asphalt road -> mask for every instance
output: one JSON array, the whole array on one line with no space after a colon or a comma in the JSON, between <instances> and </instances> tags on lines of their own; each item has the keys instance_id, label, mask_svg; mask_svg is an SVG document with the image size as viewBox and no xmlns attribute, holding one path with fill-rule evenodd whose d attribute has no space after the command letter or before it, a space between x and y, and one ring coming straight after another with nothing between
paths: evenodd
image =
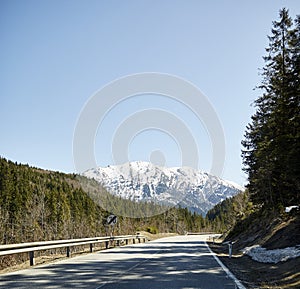
<instances>
[{"instance_id":1,"label":"asphalt road","mask_svg":"<svg viewBox=\"0 0 300 289\"><path fill-rule=\"evenodd\" d=\"M229 278L210 253L205 243L207 236L192 235L194 236L183 236L164 238L151 242L121 247L69 259L52 264L34 267L34 268L6 274L0 275L0 288L42 288L44 289L53 288L124 289L189 289L193 288L214 289L232 289L236 288L233 280Z\"/></svg>"}]
</instances>

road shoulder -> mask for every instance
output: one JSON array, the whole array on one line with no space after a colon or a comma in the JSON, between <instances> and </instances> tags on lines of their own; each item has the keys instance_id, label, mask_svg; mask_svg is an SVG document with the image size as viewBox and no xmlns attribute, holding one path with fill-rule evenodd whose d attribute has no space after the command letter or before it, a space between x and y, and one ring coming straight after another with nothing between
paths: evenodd
<instances>
[{"instance_id":1,"label":"road shoulder","mask_svg":"<svg viewBox=\"0 0 300 289\"><path fill-rule=\"evenodd\" d=\"M227 268L219 258L217 255L210 247L206 241L206 245L208 249L212 255L218 263L230 278L233 279L238 289L246 289L246 287L242 284L240 280L238 280L234 274Z\"/></svg>"},{"instance_id":2,"label":"road shoulder","mask_svg":"<svg viewBox=\"0 0 300 289\"><path fill-rule=\"evenodd\" d=\"M246 288L252 289L256 288L267 289L295 289L300 288L300 273L299 271L300 257L276 264L267 264L254 261L249 257L237 253L233 254L232 258L228 258L228 246L216 243L208 242L210 248L218 257L225 266L244 284Z\"/></svg>"}]
</instances>

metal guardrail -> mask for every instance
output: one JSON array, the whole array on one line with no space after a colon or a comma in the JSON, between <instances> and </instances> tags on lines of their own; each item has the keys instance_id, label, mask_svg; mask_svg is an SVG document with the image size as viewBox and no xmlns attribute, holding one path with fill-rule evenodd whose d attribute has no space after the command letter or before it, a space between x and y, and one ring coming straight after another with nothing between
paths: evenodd
<instances>
[{"instance_id":1,"label":"metal guardrail","mask_svg":"<svg viewBox=\"0 0 300 289\"><path fill-rule=\"evenodd\" d=\"M187 232L184 234L189 235L210 235L217 234L219 233L213 232L206 232L202 231L204 232Z\"/></svg>"},{"instance_id":2,"label":"metal guardrail","mask_svg":"<svg viewBox=\"0 0 300 289\"><path fill-rule=\"evenodd\" d=\"M61 248L66 248L66 253L67 257L71 257L71 247L86 245L90 245L90 252L94 252L93 251L94 244L101 243L105 243L105 248L108 249L110 244L115 242L118 247L123 240L127 246L129 239L135 244L136 240L140 243L141 241L146 242L147 238L145 236L137 234L139 235L129 235L109 237L99 237L89 238L75 239L61 240L38 242L24 243L16 244L0 245L0 256L25 253L29 253L29 259L31 267L35 264L34 256L34 252L54 249Z\"/></svg>"}]
</instances>

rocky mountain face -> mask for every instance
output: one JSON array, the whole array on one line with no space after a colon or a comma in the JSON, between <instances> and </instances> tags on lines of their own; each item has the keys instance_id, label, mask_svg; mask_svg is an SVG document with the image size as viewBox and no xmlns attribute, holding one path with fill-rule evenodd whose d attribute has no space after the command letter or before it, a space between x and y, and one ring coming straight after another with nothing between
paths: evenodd
<instances>
[{"instance_id":1,"label":"rocky mountain face","mask_svg":"<svg viewBox=\"0 0 300 289\"><path fill-rule=\"evenodd\" d=\"M229 197L233 196L240 192L243 188L231 182L223 180L217 177L201 171L186 167L178 167L170 168L160 167L148 162L132 162L121 165L109 166L104 168L100 167L89 170L83 173L84 176L94 179L101 184L111 193L122 198L129 199L136 201L150 201L161 204L172 206L180 205L182 207L186 207L190 210L205 215L208 210L218 203Z\"/></svg>"}]
</instances>

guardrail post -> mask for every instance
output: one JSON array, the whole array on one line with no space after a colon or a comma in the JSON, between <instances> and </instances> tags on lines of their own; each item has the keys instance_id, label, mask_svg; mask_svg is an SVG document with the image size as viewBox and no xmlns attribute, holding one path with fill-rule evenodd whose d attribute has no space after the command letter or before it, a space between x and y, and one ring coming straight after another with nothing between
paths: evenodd
<instances>
[{"instance_id":1,"label":"guardrail post","mask_svg":"<svg viewBox=\"0 0 300 289\"><path fill-rule=\"evenodd\" d=\"M139 236L138 239L138 243L141 243L141 240Z\"/></svg>"},{"instance_id":2,"label":"guardrail post","mask_svg":"<svg viewBox=\"0 0 300 289\"><path fill-rule=\"evenodd\" d=\"M35 265L34 252L35 251L30 251L29 254L30 266L34 266Z\"/></svg>"},{"instance_id":3,"label":"guardrail post","mask_svg":"<svg viewBox=\"0 0 300 289\"><path fill-rule=\"evenodd\" d=\"M114 236L110 237L110 244L113 248L114 247L115 241L114 242L114 237L112 237Z\"/></svg>"},{"instance_id":4,"label":"guardrail post","mask_svg":"<svg viewBox=\"0 0 300 289\"><path fill-rule=\"evenodd\" d=\"M233 243L231 242L229 242L228 246L229 246L228 250L229 248L229 258L233 257L232 256L232 247Z\"/></svg>"},{"instance_id":5,"label":"guardrail post","mask_svg":"<svg viewBox=\"0 0 300 289\"><path fill-rule=\"evenodd\" d=\"M107 250L109 247L109 241L105 241L105 246Z\"/></svg>"},{"instance_id":6,"label":"guardrail post","mask_svg":"<svg viewBox=\"0 0 300 289\"><path fill-rule=\"evenodd\" d=\"M71 251L69 246L67 246L66 249L66 253L67 257L71 257Z\"/></svg>"},{"instance_id":7,"label":"guardrail post","mask_svg":"<svg viewBox=\"0 0 300 289\"><path fill-rule=\"evenodd\" d=\"M94 252L93 251L93 244L91 242L90 247L90 253Z\"/></svg>"},{"instance_id":8,"label":"guardrail post","mask_svg":"<svg viewBox=\"0 0 300 289\"><path fill-rule=\"evenodd\" d=\"M135 244L135 238L133 238L133 244Z\"/></svg>"},{"instance_id":9,"label":"guardrail post","mask_svg":"<svg viewBox=\"0 0 300 289\"><path fill-rule=\"evenodd\" d=\"M125 243L126 241L126 245L128 245L128 239L126 239Z\"/></svg>"}]
</instances>

